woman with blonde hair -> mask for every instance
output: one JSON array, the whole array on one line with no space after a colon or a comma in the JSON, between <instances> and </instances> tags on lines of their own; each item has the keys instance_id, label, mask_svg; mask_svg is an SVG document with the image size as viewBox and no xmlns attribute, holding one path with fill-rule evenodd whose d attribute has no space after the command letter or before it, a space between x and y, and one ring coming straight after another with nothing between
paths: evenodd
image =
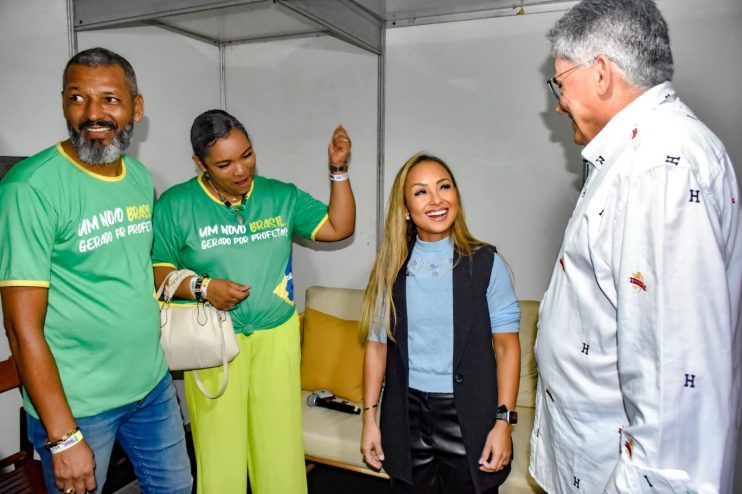
<instances>
[{"instance_id":1,"label":"woman with blonde hair","mask_svg":"<svg viewBox=\"0 0 742 494\"><path fill-rule=\"evenodd\" d=\"M476 239L467 228L457 185L449 167L439 158L417 153L398 171L391 190L382 245L373 266L365 296L361 324L362 339L367 340L364 369L364 399L362 449L365 461L374 468L384 468L391 478L392 493L495 493L509 473L512 454L511 427L518 419L514 410L520 371L519 311L508 270L494 247ZM379 426L375 411L381 406ZM382 384L385 393L380 403Z\"/></svg>"}]
</instances>

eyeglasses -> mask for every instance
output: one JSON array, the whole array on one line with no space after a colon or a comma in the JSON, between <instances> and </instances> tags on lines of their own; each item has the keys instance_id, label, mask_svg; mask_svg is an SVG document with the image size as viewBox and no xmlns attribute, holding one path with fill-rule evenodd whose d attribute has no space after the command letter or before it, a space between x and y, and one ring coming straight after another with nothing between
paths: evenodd
<instances>
[{"instance_id":1,"label":"eyeglasses","mask_svg":"<svg viewBox=\"0 0 742 494\"><path fill-rule=\"evenodd\" d=\"M546 81L546 83L554 96L559 102L561 98L561 90L562 82L559 82L557 79L581 67L585 67L585 65L577 65L560 73L556 75L552 78Z\"/></svg>"}]
</instances>

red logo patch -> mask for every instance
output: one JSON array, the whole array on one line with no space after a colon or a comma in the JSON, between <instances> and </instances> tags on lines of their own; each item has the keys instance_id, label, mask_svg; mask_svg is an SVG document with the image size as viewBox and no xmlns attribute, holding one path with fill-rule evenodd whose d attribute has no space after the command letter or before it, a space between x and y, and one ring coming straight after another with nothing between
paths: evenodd
<instances>
[{"instance_id":1,"label":"red logo patch","mask_svg":"<svg viewBox=\"0 0 742 494\"><path fill-rule=\"evenodd\" d=\"M647 288L644 282L644 277L641 272L636 272L629 278L629 282L638 290L642 291L646 291Z\"/></svg>"},{"instance_id":2,"label":"red logo patch","mask_svg":"<svg viewBox=\"0 0 742 494\"><path fill-rule=\"evenodd\" d=\"M625 447L629 457L630 458L632 457L633 451L634 440L633 439L629 439L624 443L624 447Z\"/></svg>"},{"instance_id":3,"label":"red logo patch","mask_svg":"<svg viewBox=\"0 0 742 494\"><path fill-rule=\"evenodd\" d=\"M632 131L632 137L630 138L634 139L637 135L638 133L638 129L636 128L635 127Z\"/></svg>"}]
</instances>

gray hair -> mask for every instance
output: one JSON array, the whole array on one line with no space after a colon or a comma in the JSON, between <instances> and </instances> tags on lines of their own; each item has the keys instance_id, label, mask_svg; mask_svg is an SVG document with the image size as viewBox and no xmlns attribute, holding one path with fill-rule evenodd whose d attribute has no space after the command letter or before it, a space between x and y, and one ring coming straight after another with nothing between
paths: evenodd
<instances>
[{"instance_id":1,"label":"gray hair","mask_svg":"<svg viewBox=\"0 0 742 494\"><path fill-rule=\"evenodd\" d=\"M71 65L81 65L91 67L104 66L106 67L116 65L120 66L123 70L131 92L133 97L138 94L138 89L136 77L134 70L130 63L123 57L114 52L101 47L97 47L82 51L73 56L66 64L63 74L63 91L65 87L68 70Z\"/></svg>"},{"instance_id":2,"label":"gray hair","mask_svg":"<svg viewBox=\"0 0 742 494\"><path fill-rule=\"evenodd\" d=\"M547 34L553 56L581 64L591 64L599 54L605 55L621 69L627 82L644 90L673 78L673 63L667 24L653 0L582 0L557 21Z\"/></svg>"}]
</instances>

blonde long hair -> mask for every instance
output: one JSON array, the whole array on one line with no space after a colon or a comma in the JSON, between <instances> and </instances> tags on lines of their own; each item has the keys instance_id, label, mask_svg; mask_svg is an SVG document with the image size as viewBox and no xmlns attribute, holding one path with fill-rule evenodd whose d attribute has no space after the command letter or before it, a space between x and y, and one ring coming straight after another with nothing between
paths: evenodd
<instances>
[{"instance_id":1,"label":"blonde long hair","mask_svg":"<svg viewBox=\"0 0 742 494\"><path fill-rule=\"evenodd\" d=\"M411 157L398 172L392 185L389 199L382 243L373 266L365 293L360 324L360 340L365 344L372 324L377 320L386 330L388 337L393 339L392 328L392 315L396 314L392 294L392 290L398 274L409 254L409 249L416 236L416 226L405 218L405 185L408 174L413 167L422 162L430 161L440 164L450 176L459 203L458 212L452 227L452 236L455 250L463 257L472 255L484 243L472 236L466 224L460 193L451 169L442 159L420 152Z\"/></svg>"}]
</instances>

